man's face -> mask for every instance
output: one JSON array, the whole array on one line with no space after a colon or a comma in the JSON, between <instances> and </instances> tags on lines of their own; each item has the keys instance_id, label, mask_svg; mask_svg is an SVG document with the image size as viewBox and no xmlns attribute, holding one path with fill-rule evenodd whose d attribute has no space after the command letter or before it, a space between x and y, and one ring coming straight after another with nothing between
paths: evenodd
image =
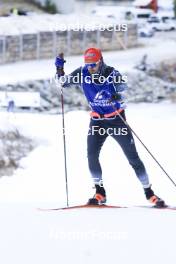
<instances>
[{"instance_id":1,"label":"man's face","mask_svg":"<svg viewBox=\"0 0 176 264\"><path fill-rule=\"evenodd\" d=\"M94 74L98 72L100 65L100 61L99 61L95 63L91 63L87 65L87 68L90 74Z\"/></svg>"}]
</instances>

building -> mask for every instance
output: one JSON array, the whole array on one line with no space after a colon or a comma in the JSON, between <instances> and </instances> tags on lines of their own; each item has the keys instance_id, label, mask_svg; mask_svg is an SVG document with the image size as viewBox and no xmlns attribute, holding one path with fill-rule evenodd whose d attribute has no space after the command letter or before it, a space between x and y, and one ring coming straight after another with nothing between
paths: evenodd
<instances>
[{"instance_id":1,"label":"building","mask_svg":"<svg viewBox=\"0 0 176 264\"><path fill-rule=\"evenodd\" d=\"M159 11L158 10L158 0L138 0L134 1L133 5L138 8L144 8L151 9L155 12Z\"/></svg>"},{"instance_id":2,"label":"building","mask_svg":"<svg viewBox=\"0 0 176 264\"><path fill-rule=\"evenodd\" d=\"M174 7L173 0L135 0L133 3L134 6L138 8L146 8L151 9L155 12L161 12L166 13L171 16L174 16Z\"/></svg>"}]
</instances>

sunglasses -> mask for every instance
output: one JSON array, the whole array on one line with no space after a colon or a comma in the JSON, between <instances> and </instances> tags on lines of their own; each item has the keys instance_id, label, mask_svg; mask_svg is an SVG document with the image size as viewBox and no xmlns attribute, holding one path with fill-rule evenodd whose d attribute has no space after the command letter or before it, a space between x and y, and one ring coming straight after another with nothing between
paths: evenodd
<instances>
[{"instance_id":1,"label":"sunglasses","mask_svg":"<svg viewBox=\"0 0 176 264\"><path fill-rule=\"evenodd\" d=\"M99 64L100 60L98 62L94 63L87 63L84 65L88 68L94 68Z\"/></svg>"}]
</instances>

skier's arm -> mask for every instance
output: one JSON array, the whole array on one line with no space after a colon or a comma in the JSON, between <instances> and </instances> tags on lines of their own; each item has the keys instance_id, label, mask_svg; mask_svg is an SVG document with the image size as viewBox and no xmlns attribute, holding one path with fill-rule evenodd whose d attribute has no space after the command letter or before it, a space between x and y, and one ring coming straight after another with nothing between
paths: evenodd
<instances>
[{"instance_id":1,"label":"skier's arm","mask_svg":"<svg viewBox=\"0 0 176 264\"><path fill-rule=\"evenodd\" d=\"M82 71L82 67L79 67L70 74L69 75L65 75L63 80L63 84L62 84L64 88L71 87L73 85L80 86L81 88L81 81Z\"/></svg>"}]
</instances>

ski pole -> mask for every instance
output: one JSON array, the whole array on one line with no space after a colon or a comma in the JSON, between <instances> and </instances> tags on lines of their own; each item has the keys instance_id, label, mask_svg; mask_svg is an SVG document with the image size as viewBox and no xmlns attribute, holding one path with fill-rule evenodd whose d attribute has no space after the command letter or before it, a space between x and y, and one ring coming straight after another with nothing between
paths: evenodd
<instances>
[{"instance_id":1,"label":"ski pole","mask_svg":"<svg viewBox=\"0 0 176 264\"><path fill-rule=\"evenodd\" d=\"M176 188L176 183L174 181L169 175L160 163L155 157L145 144L143 142L137 134L131 127L128 123L123 117L120 113L117 113L117 114L123 122L135 136L146 150L153 159L161 169L164 173L169 179L173 184ZM110 102L114 110L117 111L113 104L111 103L113 102Z\"/></svg>"},{"instance_id":2,"label":"ski pole","mask_svg":"<svg viewBox=\"0 0 176 264\"><path fill-rule=\"evenodd\" d=\"M68 191L68 185L67 168L67 158L66 145L65 128L65 122L64 105L64 98L63 87L60 83L60 94L61 102L62 118L62 126L63 142L64 159L65 181L66 185L66 201L67 207L69 206ZM57 72L58 76L60 76L64 75L64 71L63 68L58 68L57 66ZM60 55L59 53L59 57L64 59L64 56L62 52Z\"/></svg>"},{"instance_id":3,"label":"ski pole","mask_svg":"<svg viewBox=\"0 0 176 264\"><path fill-rule=\"evenodd\" d=\"M69 206L68 191L68 184L67 169L67 159L66 144L65 129L65 124L64 109L64 101L63 88L61 84L61 100L62 116L62 124L63 138L64 154L64 163L65 175L66 191L67 207Z\"/></svg>"}]
</instances>

